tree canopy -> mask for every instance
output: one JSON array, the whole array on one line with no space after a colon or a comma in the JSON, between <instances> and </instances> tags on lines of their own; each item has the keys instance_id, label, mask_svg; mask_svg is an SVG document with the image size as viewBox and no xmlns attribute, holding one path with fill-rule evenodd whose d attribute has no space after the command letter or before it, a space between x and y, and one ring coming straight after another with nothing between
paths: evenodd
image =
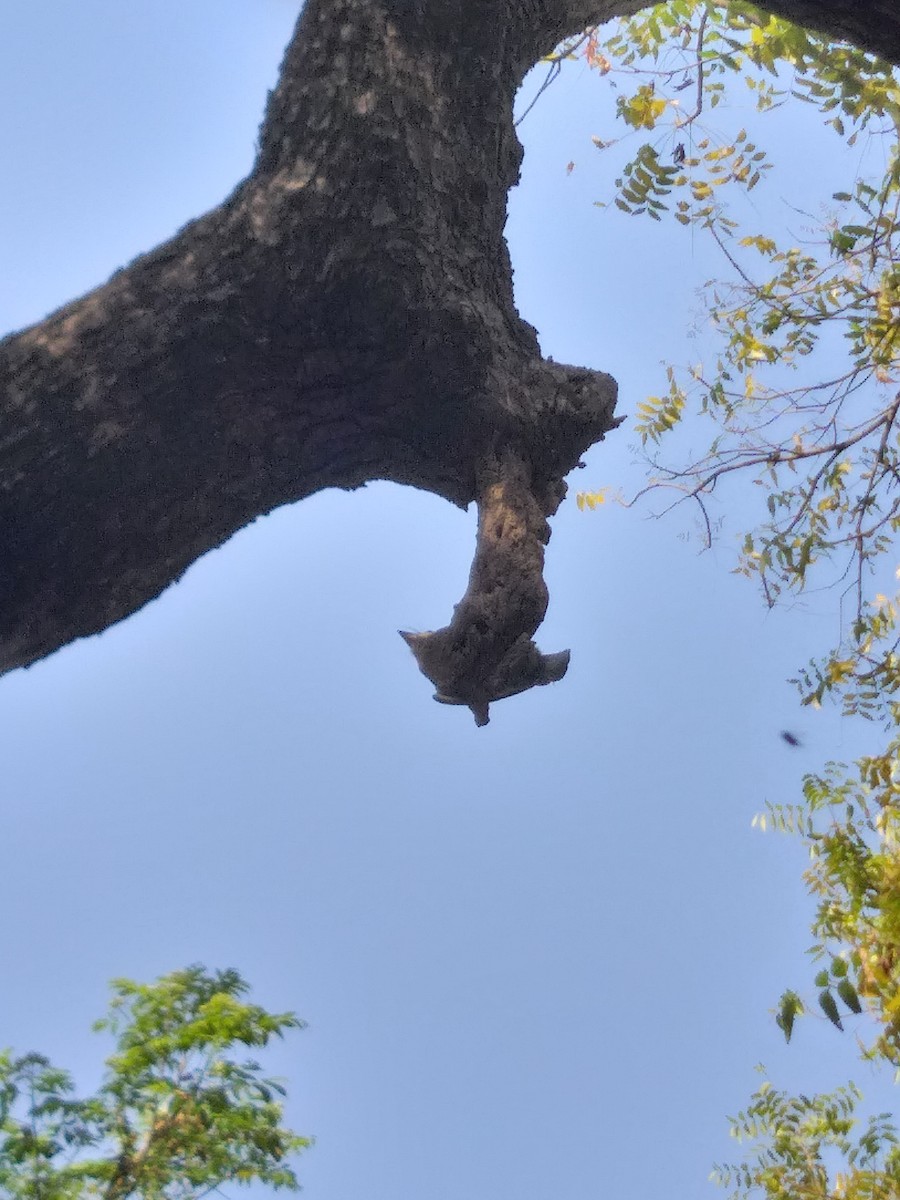
<instances>
[{"instance_id":1,"label":"tree canopy","mask_svg":"<svg viewBox=\"0 0 900 1200\"><path fill-rule=\"evenodd\" d=\"M839 586L847 600L841 642L799 670L796 682L805 705L836 699L847 714L879 722L887 733L882 749L853 764L831 763L807 778L798 804L769 804L757 823L799 835L810 854L805 884L815 900L813 1006L839 1030L853 1019L864 1058L896 1068L900 1065L900 885L900 673L896 553L900 516L900 389L900 77L891 62L745 5L676 0L647 10L609 31L591 30L550 58L551 68L578 52L617 89L616 111L633 138L611 196L615 207L631 216L673 220L711 239L719 249L725 279L710 281L703 295L716 350L710 359L667 368L667 388L639 405L636 429L647 452L648 485L626 504L661 495L696 503L705 539L715 536L711 505L734 477L752 480L761 500L759 524L743 534L736 570L756 580L769 606L819 585ZM731 1129L753 1152L742 1164L720 1167L716 1177L738 1197L894 1197L900 1178L899 1134L885 1113L854 1133L859 1092L852 1084L820 1096L791 1096L765 1080ZM837 138L852 146L867 138L878 172L865 175L854 162L845 188L827 196L804 196L804 230L778 236L732 200L760 184L772 165L764 145L766 123L711 133L708 116L729 89L744 83L763 118L790 97L816 107ZM812 1001L790 988L776 1006L776 1019L787 1040ZM685 457L673 434L685 422L709 435L706 450ZM609 497L605 490L581 493L579 505L594 509ZM595 138L595 146L608 156L621 140Z\"/></svg>"},{"instance_id":2,"label":"tree canopy","mask_svg":"<svg viewBox=\"0 0 900 1200\"><path fill-rule=\"evenodd\" d=\"M195 965L144 985L124 978L114 981L108 1015L95 1024L95 1030L113 1034L115 1045L101 1086L93 1096L77 1099L71 1076L35 1052L16 1057L10 1050L0 1054L0 1190L11 1200L128 1200L194 1200L215 1193L222 1184L262 1182L275 1189L300 1190L291 1159L311 1143L282 1125L282 1084L265 1076L256 1060L235 1058L236 1048L259 1048L302 1023L291 1013L272 1013L243 999L249 987L235 970L211 972Z\"/></svg>"}]
</instances>

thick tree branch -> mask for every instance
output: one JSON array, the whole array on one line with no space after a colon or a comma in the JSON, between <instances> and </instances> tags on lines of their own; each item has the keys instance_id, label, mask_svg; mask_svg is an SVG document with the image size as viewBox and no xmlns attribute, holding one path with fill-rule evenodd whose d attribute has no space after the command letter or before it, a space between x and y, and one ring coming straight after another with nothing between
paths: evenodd
<instances>
[{"instance_id":1,"label":"thick tree branch","mask_svg":"<svg viewBox=\"0 0 900 1200\"><path fill-rule=\"evenodd\" d=\"M382 477L432 491L458 504L480 502L479 540L469 588L447 629L410 642L442 698L469 704L481 721L491 700L562 675L563 656L541 656L531 640L547 604L541 573L546 518L559 502L563 477L614 422L615 385L608 376L542 361L534 330L514 310L510 261L503 237L507 191L517 180L521 151L511 123L514 92L532 62L578 28L640 6L627 0L308 0L268 104L254 171L223 204L98 289L0 344L0 671L28 664L72 640L104 629L156 596L200 556L261 514L327 486L351 488ZM900 22L893 0L785 2L770 6L900 58Z\"/></svg>"},{"instance_id":2,"label":"thick tree branch","mask_svg":"<svg viewBox=\"0 0 900 1200\"><path fill-rule=\"evenodd\" d=\"M563 678L569 662L569 651L543 656L530 638L544 618L549 597L543 578L543 548L550 536L545 514L554 512L562 494L545 497L542 505L534 493L528 463L508 452L483 464L478 479L479 516L476 553L466 593L456 610L449 626L437 632L403 634L424 674L435 684L437 701L470 706L479 727L488 723L490 702Z\"/></svg>"}]
</instances>

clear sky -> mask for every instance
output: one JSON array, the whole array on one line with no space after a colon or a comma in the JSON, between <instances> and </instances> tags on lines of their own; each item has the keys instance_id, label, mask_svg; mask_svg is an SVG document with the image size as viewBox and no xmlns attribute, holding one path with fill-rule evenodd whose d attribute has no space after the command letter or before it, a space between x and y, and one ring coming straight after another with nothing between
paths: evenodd
<instances>
[{"instance_id":1,"label":"clear sky","mask_svg":"<svg viewBox=\"0 0 900 1200\"><path fill-rule=\"evenodd\" d=\"M732 1154L725 1117L746 1103L762 1060L776 1083L808 1091L866 1077L851 1044L823 1022L805 1022L786 1049L769 1011L785 985L811 989L802 848L750 828L765 800L793 801L803 771L857 752L863 736L832 712L801 711L786 678L838 633L837 596L821 592L787 611L768 614L751 586L730 573L747 498L737 486L728 494L721 543L702 556L688 517L654 523L638 511L560 509L547 559L552 608L538 640L545 650L573 649L566 681L495 705L490 726L477 731L467 710L438 706L395 630L444 625L466 585L475 519L430 496L379 483L356 493L325 493L254 523L131 620L1 680L0 1044L42 1051L93 1087L105 1044L89 1031L113 975L146 979L195 961L241 969L263 1004L295 1010L309 1022L269 1059L290 1086L290 1121L318 1142L299 1164L308 1200L647 1200L718 1195L707 1179L712 1162ZM18 329L88 289L222 199L250 167L259 119L300 5L294 0L45 0L0 11L0 329ZM604 83L574 64L519 128L527 149L522 185L511 195L509 232L520 307L552 357L611 371L620 381L623 413L661 385L660 359L688 360L698 285L721 268L696 238L594 208L608 188L608 169L589 137L612 132ZM809 114L784 132L778 177L758 204L786 214L790 187L816 180L827 198L834 153ZM632 435L627 426L590 454L576 488L634 482ZM798 751L781 742L783 727L803 736Z\"/></svg>"}]
</instances>

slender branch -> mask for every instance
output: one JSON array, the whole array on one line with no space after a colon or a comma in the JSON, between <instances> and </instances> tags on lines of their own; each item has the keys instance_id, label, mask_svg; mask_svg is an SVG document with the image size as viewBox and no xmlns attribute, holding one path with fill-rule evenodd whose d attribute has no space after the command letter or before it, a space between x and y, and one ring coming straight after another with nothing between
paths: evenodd
<instances>
[{"instance_id":1,"label":"slender branch","mask_svg":"<svg viewBox=\"0 0 900 1200\"><path fill-rule=\"evenodd\" d=\"M702 113L703 105L704 83L703 58L702 60L704 38L709 12L708 8L704 8L701 17L698 28L696 53L697 91L696 89L695 111L677 123L677 128L684 128L693 123Z\"/></svg>"},{"instance_id":2,"label":"slender branch","mask_svg":"<svg viewBox=\"0 0 900 1200\"><path fill-rule=\"evenodd\" d=\"M516 127L522 123L538 102L542 95L561 74L562 62L571 57L593 36L597 26L592 26L581 35L573 44L568 46L557 55L551 56L549 69L547 75L533 98L521 115L513 122Z\"/></svg>"}]
</instances>

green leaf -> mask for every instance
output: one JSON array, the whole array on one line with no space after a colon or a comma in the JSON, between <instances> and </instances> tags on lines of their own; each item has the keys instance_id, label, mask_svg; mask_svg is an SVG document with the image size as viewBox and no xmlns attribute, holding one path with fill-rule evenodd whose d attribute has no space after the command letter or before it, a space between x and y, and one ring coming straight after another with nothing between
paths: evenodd
<instances>
[{"instance_id":1,"label":"green leaf","mask_svg":"<svg viewBox=\"0 0 900 1200\"><path fill-rule=\"evenodd\" d=\"M820 991L818 998L818 1002L823 1012L832 1024L836 1026L839 1030L843 1030L836 1002L831 991L827 989Z\"/></svg>"},{"instance_id":2,"label":"green leaf","mask_svg":"<svg viewBox=\"0 0 900 1200\"><path fill-rule=\"evenodd\" d=\"M802 1014L803 1007L798 995L792 991L785 991L781 998L778 1012L776 1016L776 1023L783 1031L786 1041L790 1042L796 1016Z\"/></svg>"},{"instance_id":3,"label":"green leaf","mask_svg":"<svg viewBox=\"0 0 900 1200\"><path fill-rule=\"evenodd\" d=\"M858 1014L862 1013L862 1007L856 990L848 978L841 978L836 985L836 989L838 994L845 1004L853 1013Z\"/></svg>"}]
</instances>

